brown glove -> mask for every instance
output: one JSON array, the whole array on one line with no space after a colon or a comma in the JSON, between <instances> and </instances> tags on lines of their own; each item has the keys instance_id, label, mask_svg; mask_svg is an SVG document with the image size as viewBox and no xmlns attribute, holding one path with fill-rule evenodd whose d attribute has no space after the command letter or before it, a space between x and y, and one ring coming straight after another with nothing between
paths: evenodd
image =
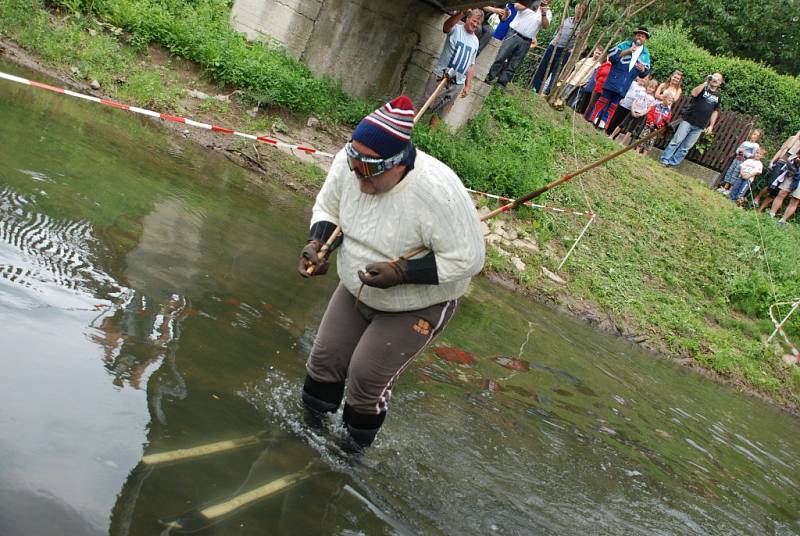
<instances>
[{"instance_id":1,"label":"brown glove","mask_svg":"<svg viewBox=\"0 0 800 536\"><path fill-rule=\"evenodd\" d=\"M326 273L328 269L328 259L326 257L321 260L319 258L319 253L322 243L317 240L310 240L303 249L301 255L298 266L298 271L301 276L307 278L313 276L322 275ZM312 268L311 273L308 271Z\"/></svg>"},{"instance_id":2,"label":"brown glove","mask_svg":"<svg viewBox=\"0 0 800 536\"><path fill-rule=\"evenodd\" d=\"M383 289L392 287L401 284L409 283L407 270L408 268L408 261L402 257L395 261L373 263L369 264L365 267L365 271L358 271L359 278L365 285Z\"/></svg>"}]
</instances>

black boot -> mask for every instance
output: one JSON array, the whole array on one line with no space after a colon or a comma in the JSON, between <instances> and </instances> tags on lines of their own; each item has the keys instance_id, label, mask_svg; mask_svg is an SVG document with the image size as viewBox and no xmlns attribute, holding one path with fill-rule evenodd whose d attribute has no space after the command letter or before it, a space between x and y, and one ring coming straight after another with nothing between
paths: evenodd
<instances>
[{"instance_id":1,"label":"black boot","mask_svg":"<svg viewBox=\"0 0 800 536\"><path fill-rule=\"evenodd\" d=\"M345 386L344 382L328 383L319 382L306 375L305 381L302 393L302 400L306 410L306 421L309 426L316 429L320 429L323 427L326 415L337 411L343 396Z\"/></svg>"},{"instance_id":2,"label":"black boot","mask_svg":"<svg viewBox=\"0 0 800 536\"><path fill-rule=\"evenodd\" d=\"M386 416L386 412L382 412L378 414L365 414L356 412L352 407L345 403L343 415L343 421L347 429L351 441L356 450L362 450L370 446L373 442Z\"/></svg>"}]
</instances>

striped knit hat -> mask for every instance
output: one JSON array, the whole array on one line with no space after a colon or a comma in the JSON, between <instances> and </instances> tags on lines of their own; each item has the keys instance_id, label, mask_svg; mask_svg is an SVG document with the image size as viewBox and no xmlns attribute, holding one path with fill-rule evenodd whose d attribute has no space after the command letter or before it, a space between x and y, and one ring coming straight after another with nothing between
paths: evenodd
<instances>
[{"instance_id":1,"label":"striped knit hat","mask_svg":"<svg viewBox=\"0 0 800 536\"><path fill-rule=\"evenodd\" d=\"M364 118L353 131L352 140L362 143L377 153L382 158L388 158L398 154L409 146L412 129L414 125L414 117L415 113L412 101L406 95L402 95L383 105Z\"/></svg>"}]
</instances>

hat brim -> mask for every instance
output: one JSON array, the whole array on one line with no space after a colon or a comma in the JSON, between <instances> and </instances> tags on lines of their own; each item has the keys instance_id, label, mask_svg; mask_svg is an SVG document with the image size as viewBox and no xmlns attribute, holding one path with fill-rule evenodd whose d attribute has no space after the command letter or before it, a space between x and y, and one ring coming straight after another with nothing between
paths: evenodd
<instances>
[{"instance_id":1,"label":"hat brim","mask_svg":"<svg viewBox=\"0 0 800 536\"><path fill-rule=\"evenodd\" d=\"M634 35L641 34L645 35L649 40L650 36L650 33L647 31L643 30L639 29L641 30L636 30L634 33Z\"/></svg>"}]
</instances>

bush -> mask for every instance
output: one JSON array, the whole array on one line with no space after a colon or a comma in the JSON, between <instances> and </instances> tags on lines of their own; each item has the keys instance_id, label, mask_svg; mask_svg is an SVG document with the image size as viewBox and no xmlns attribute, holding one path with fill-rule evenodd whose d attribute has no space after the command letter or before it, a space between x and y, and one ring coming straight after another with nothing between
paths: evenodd
<instances>
[{"instance_id":1,"label":"bush","mask_svg":"<svg viewBox=\"0 0 800 536\"><path fill-rule=\"evenodd\" d=\"M230 6L228 0L200 0L192 2L181 0L167 0L158 2L150 0L95 0L91 5L94 10L104 18L130 32L132 44L143 47L150 43L158 43L177 56L188 59L204 67L212 78L221 83L242 88L247 96L259 104L279 106L299 113L314 114L336 121L354 123L371 110L371 106L347 95L336 82L326 78L317 79L307 67L287 54L283 49L260 43L248 43L244 36L231 28L229 20Z\"/></svg>"},{"instance_id":2,"label":"bush","mask_svg":"<svg viewBox=\"0 0 800 536\"><path fill-rule=\"evenodd\" d=\"M667 79L673 70L680 69L685 73L684 91L703 81L704 77L713 72L722 72L726 80L722 90L723 100L723 109L732 110L759 117L759 124L764 130L772 144L780 144L787 137L797 132L800 127L800 79L780 74L764 64L732 57L715 56L693 43L686 28L677 24L659 26L653 30L653 37L647 42L653 57L653 76L662 81Z\"/></svg>"},{"instance_id":3,"label":"bush","mask_svg":"<svg viewBox=\"0 0 800 536\"><path fill-rule=\"evenodd\" d=\"M558 154L566 151L571 145L571 129L556 126L547 118L534 114L532 100L540 97L529 92L521 92L517 97L494 90L487 99L480 113L470 122L465 130L454 134L444 129L431 130L420 123L414 130L414 141L421 149L445 162L454 169L468 187L485 192L490 192L515 198L534 190L551 181L564 171L559 165Z\"/></svg>"}]
</instances>

